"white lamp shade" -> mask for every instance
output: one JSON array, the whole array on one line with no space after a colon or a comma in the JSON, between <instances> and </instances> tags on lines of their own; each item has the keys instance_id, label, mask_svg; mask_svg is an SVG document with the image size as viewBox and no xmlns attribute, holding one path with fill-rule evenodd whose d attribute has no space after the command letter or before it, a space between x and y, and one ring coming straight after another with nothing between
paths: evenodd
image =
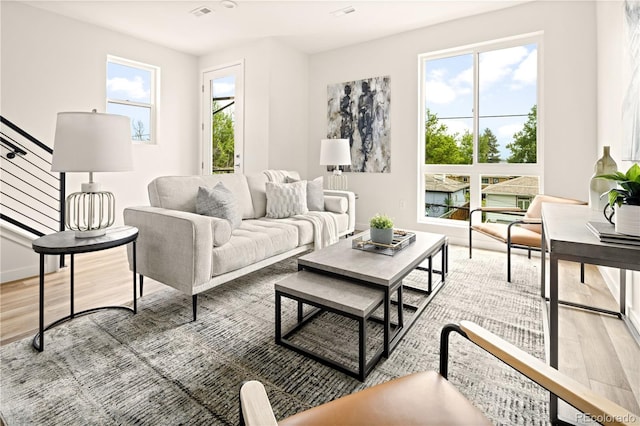
<instances>
[{"instance_id":1,"label":"white lamp shade","mask_svg":"<svg viewBox=\"0 0 640 426\"><path fill-rule=\"evenodd\" d=\"M320 160L320 165L331 165L335 166L342 165L351 165L351 160L349 140L347 139L321 139Z\"/></svg>"},{"instance_id":2,"label":"white lamp shade","mask_svg":"<svg viewBox=\"0 0 640 426\"><path fill-rule=\"evenodd\" d=\"M130 117L120 115L91 112L62 112L57 114L57 119L52 164L52 172L111 172L128 171L133 169L131 147Z\"/></svg>"}]
</instances>

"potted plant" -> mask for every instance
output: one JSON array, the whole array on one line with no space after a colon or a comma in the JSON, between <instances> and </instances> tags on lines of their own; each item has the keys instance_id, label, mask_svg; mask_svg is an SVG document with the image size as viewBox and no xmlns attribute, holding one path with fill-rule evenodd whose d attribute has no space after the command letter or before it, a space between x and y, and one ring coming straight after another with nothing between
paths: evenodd
<instances>
[{"instance_id":1,"label":"potted plant","mask_svg":"<svg viewBox=\"0 0 640 426\"><path fill-rule=\"evenodd\" d=\"M613 189L607 192L610 206L614 208L615 218L615 228L616 232L629 235L640 236L640 166L636 163L629 168L625 174L619 171L612 174L598 175L599 178L615 181L620 187ZM613 223L612 218L614 214L606 218Z\"/></svg>"},{"instance_id":2,"label":"potted plant","mask_svg":"<svg viewBox=\"0 0 640 426\"><path fill-rule=\"evenodd\" d=\"M373 242L377 243L390 245L393 241L393 222L389 216L382 214L375 214L370 220L370 237Z\"/></svg>"}]
</instances>

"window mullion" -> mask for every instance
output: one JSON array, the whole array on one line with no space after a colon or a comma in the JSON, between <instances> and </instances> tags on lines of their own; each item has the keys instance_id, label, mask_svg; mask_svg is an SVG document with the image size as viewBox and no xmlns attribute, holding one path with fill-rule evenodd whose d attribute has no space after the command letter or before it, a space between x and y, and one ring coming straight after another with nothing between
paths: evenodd
<instances>
[{"instance_id":1,"label":"window mullion","mask_svg":"<svg viewBox=\"0 0 640 426\"><path fill-rule=\"evenodd\" d=\"M477 51L473 53L473 110L472 114L473 118L473 165L477 165L479 161L479 117L478 119L479 111L479 54ZM474 195L472 192L472 198Z\"/></svg>"}]
</instances>

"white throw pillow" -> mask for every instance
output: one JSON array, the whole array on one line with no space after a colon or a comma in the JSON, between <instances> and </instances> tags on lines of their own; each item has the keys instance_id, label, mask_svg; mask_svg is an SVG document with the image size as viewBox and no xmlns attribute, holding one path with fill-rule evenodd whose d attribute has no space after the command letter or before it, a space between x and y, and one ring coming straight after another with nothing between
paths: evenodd
<instances>
[{"instance_id":1,"label":"white throw pillow","mask_svg":"<svg viewBox=\"0 0 640 426\"><path fill-rule=\"evenodd\" d=\"M323 177L321 176L311 180L307 181L307 207L309 211L324 211L325 209L324 204L325 206L323 187ZM285 182L288 183L298 182L299 180L287 176L285 178Z\"/></svg>"},{"instance_id":2,"label":"white throw pillow","mask_svg":"<svg viewBox=\"0 0 640 426\"><path fill-rule=\"evenodd\" d=\"M300 214L304 214L308 213L307 202L307 182L303 180L295 183L280 183L266 182L266 196L267 200L266 217L273 218L284 218Z\"/></svg>"}]
</instances>

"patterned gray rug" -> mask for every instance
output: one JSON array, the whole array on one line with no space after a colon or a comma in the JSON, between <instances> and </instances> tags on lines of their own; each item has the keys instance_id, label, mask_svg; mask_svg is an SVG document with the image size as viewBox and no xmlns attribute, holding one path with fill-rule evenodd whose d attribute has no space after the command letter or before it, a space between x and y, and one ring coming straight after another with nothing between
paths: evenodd
<instances>
[{"instance_id":1,"label":"patterned gray rug","mask_svg":"<svg viewBox=\"0 0 640 426\"><path fill-rule=\"evenodd\" d=\"M446 284L388 359L382 359L364 383L274 344L274 305L273 284L296 271L296 259L289 259L200 295L198 322L190 322L191 298L169 288L143 297L139 302L139 313L135 316L122 311L105 311L76 319L46 333L46 351L39 353L32 349L30 338L1 347L1 412L9 425L84 425L88 424L189 425L237 425L237 389L242 380L257 379L266 385L277 419L363 388L412 372L438 368L439 332L444 324L465 319L475 321L539 358L544 358L541 304L537 294L539 261L514 255L513 284L505 281L505 254L476 250L471 261L465 248L451 246L449 276ZM545 424L548 417L547 394L534 384L456 335L451 342L450 380L497 424ZM331 348L337 358L351 359L356 353L357 330L354 324L335 316L324 315L319 318L298 338L320 348ZM427 273L416 271L407 279L412 285L425 286ZM379 343L376 326L371 324L372 347ZM293 314L293 304L283 304L284 309Z\"/></svg>"}]
</instances>

